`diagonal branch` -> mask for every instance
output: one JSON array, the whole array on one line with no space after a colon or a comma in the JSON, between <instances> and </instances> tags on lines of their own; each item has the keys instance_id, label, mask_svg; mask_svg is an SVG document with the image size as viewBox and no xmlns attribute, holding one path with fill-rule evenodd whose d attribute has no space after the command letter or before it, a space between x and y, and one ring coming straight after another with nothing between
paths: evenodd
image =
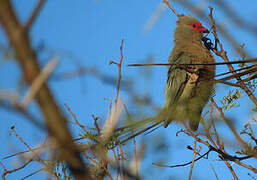
<instances>
[{"instance_id":1,"label":"diagonal branch","mask_svg":"<svg viewBox=\"0 0 257 180\"><path fill-rule=\"evenodd\" d=\"M32 13L30 17L27 21L25 25L24 26L25 31L28 31L29 29L35 21L37 17L40 12L40 11L45 3L47 1L45 0L39 0L39 1Z\"/></svg>"},{"instance_id":2,"label":"diagonal branch","mask_svg":"<svg viewBox=\"0 0 257 180\"><path fill-rule=\"evenodd\" d=\"M58 157L60 161L65 161L72 173L75 177L75 179L91 179L88 169L84 163L80 155L80 151L73 141L72 137L67 126L67 122L66 118L62 115L55 101L54 97L45 82L41 87L41 88L36 95L35 98L44 117L45 123L49 134L53 143L56 144L58 152ZM5 31L10 43L14 50L18 61L20 65L25 79L28 84L31 85L35 79L40 73L40 70L36 56L35 51L32 49L29 38L28 33L20 23L15 13L9 0L0 0L0 23Z\"/></svg>"},{"instance_id":3,"label":"diagonal branch","mask_svg":"<svg viewBox=\"0 0 257 180\"><path fill-rule=\"evenodd\" d=\"M255 66L253 67L248 69L242 72L237 73L233 72L232 75L230 75L226 77L219 79L220 80L227 80L240 77L241 76L248 75L246 74L252 73L257 71L257 66Z\"/></svg>"}]
</instances>

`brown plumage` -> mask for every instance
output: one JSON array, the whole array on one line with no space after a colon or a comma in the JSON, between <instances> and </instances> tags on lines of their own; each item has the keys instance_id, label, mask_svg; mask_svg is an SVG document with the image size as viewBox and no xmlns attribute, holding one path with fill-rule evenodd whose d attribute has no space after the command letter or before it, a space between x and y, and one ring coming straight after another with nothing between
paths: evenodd
<instances>
[{"instance_id":1,"label":"brown plumage","mask_svg":"<svg viewBox=\"0 0 257 180\"><path fill-rule=\"evenodd\" d=\"M214 85L210 80L214 79L215 71L215 66L195 65L190 65L186 69L176 66L168 66L167 81L165 91L165 104L159 113L154 117L143 120L133 124L116 129L116 133L121 137L121 144L136 136L147 131L157 129L162 122L166 128L172 121L182 122L184 125L188 120L191 130L197 130L203 109L214 92ZM202 44L201 40L203 33L207 31L198 20L190 16L179 16L174 34L174 46L169 57L169 63L211 63L216 62L208 49ZM133 135L130 135L132 131Z\"/></svg>"},{"instance_id":2,"label":"brown plumage","mask_svg":"<svg viewBox=\"0 0 257 180\"><path fill-rule=\"evenodd\" d=\"M202 111L214 91L214 85L209 81L214 78L215 72L215 66L193 65L195 66L188 66L186 70L179 67L171 66L168 69L168 73L167 82L165 90L165 102L164 106L158 115L160 118L164 118L166 121L164 126L167 127L170 122L174 120L183 122L188 119L191 130L197 130ZM169 63L211 63L215 61L209 50L203 45L201 40L203 33L209 31L205 28L204 28L198 20L190 16L179 16L174 34L174 46L169 58ZM192 73L193 70L196 73Z\"/></svg>"}]
</instances>

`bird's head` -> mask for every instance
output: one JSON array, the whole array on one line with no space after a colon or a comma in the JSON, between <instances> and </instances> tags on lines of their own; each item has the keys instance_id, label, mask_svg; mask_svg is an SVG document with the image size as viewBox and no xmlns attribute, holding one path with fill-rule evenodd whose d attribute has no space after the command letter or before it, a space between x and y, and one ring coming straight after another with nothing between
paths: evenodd
<instances>
[{"instance_id":1,"label":"bird's head","mask_svg":"<svg viewBox=\"0 0 257 180\"><path fill-rule=\"evenodd\" d=\"M196 19L194 17L182 15L183 16L179 16L178 19L176 28L174 36L175 36L175 40L177 38L187 40L185 39L191 40L195 40L200 41L203 35L203 33L208 33L209 31Z\"/></svg>"}]
</instances>

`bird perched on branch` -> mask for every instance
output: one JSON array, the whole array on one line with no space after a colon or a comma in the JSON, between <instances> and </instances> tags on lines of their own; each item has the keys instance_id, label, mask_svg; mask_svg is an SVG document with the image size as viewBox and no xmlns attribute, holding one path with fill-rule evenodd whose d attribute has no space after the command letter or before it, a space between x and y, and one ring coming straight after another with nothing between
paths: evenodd
<instances>
[{"instance_id":1,"label":"bird perched on branch","mask_svg":"<svg viewBox=\"0 0 257 180\"><path fill-rule=\"evenodd\" d=\"M154 128L158 125L164 122L164 127L166 127L173 121L178 121L186 125L186 121L189 121L189 125L192 131L197 130L203 109L214 92L214 84L210 81L214 79L215 71L215 66L199 65L181 65L177 66L168 66L167 81L165 91L165 103L161 110L155 117L144 120L128 126L117 129L117 131L121 135L125 135L125 139L120 142L124 142L133 137ZM211 53L208 49L202 42L203 34L209 32L198 20L190 16L180 15L178 18L176 28L174 34L174 46L169 57L169 63L181 64L208 63L214 63L215 61ZM133 135L128 137L128 136L132 131Z\"/></svg>"},{"instance_id":2,"label":"bird perched on branch","mask_svg":"<svg viewBox=\"0 0 257 180\"><path fill-rule=\"evenodd\" d=\"M165 103L162 109L158 115L160 119L165 119L164 127L167 127L171 121L182 121L183 123L188 119L191 130L197 130L203 109L214 92L214 85L210 80L214 79L215 71L215 66L197 65L190 66L168 66L167 81L165 91ZM201 40L204 34L209 32L198 20L190 16L179 15L174 35L174 46L169 57L169 63L183 64L186 63L214 63L215 61L211 53L203 44Z\"/></svg>"}]
</instances>

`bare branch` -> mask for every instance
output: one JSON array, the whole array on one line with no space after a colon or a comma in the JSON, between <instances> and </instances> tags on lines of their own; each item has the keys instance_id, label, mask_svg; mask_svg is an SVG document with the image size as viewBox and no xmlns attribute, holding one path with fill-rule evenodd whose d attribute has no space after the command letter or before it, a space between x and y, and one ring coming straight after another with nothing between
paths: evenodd
<instances>
[{"instance_id":1,"label":"bare branch","mask_svg":"<svg viewBox=\"0 0 257 180\"><path fill-rule=\"evenodd\" d=\"M163 3L167 5L173 12L178 18L179 15L175 10L170 4L168 0L163 0Z\"/></svg>"},{"instance_id":2,"label":"bare branch","mask_svg":"<svg viewBox=\"0 0 257 180\"><path fill-rule=\"evenodd\" d=\"M86 179L91 179L89 172L80 155L80 151L74 143L71 135L67 126L67 119L63 116L55 102L54 97L45 82L41 88L38 92L36 96L36 100L39 105L41 111L42 111L48 132L54 142L56 142L52 144L57 144L60 161L66 161L69 167L75 178ZM30 42L29 38L28 33L20 23L17 18L15 13L9 0L0 0L0 22L3 28L6 33L11 45L13 48L18 61L22 69L23 75L27 83L31 85L35 79L40 73L40 69L38 63L35 52L32 48Z\"/></svg>"},{"instance_id":3,"label":"bare branch","mask_svg":"<svg viewBox=\"0 0 257 180\"><path fill-rule=\"evenodd\" d=\"M190 171L188 180L191 180L193 167L194 165L196 154L198 154L200 152L201 148L201 147L200 145L198 150L196 150L196 142L198 141L194 141L194 150L193 159L190 167Z\"/></svg>"},{"instance_id":4,"label":"bare branch","mask_svg":"<svg viewBox=\"0 0 257 180\"><path fill-rule=\"evenodd\" d=\"M59 61L55 58L51 60L50 61L43 69L35 79L31 85L28 91L23 100L22 104L25 109L38 92L41 87L45 82L51 73L54 69L58 62Z\"/></svg>"},{"instance_id":5,"label":"bare branch","mask_svg":"<svg viewBox=\"0 0 257 180\"><path fill-rule=\"evenodd\" d=\"M237 77L234 78L236 78L241 87L248 96L257 107L257 99L246 85L245 85L240 76L237 76L236 75L236 73L233 67L230 63L229 59L228 59L226 51L224 51L223 46L220 41L217 34L216 29L216 25L215 27L216 22L214 18L213 17L213 9L212 7L208 7L210 8L209 18L210 17L212 24L213 28L213 32L212 32L219 45L220 49L220 51L215 51L214 49L214 53L218 56L220 56L227 64L228 62L227 66L231 73Z\"/></svg>"},{"instance_id":6,"label":"bare branch","mask_svg":"<svg viewBox=\"0 0 257 180\"><path fill-rule=\"evenodd\" d=\"M30 17L24 26L25 31L28 31L29 29L35 21L42 8L46 1L47 0L39 0L39 1L32 13Z\"/></svg>"},{"instance_id":7,"label":"bare branch","mask_svg":"<svg viewBox=\"0 0 257 180\"><path fill-rule=\"evenodd\" d=\"M253 59L241 60L232 61L224 62L207 63L182 63L184 64L176 63L162 63L146 64L129 64L126 66L179 66L183 65L183 66L200 65L211 66L220 65L224 65L237 64L250 63L257 62L257 58L251 58ZM233 72L235 72L234 70Z\"/></svg>"}]
</instances>

